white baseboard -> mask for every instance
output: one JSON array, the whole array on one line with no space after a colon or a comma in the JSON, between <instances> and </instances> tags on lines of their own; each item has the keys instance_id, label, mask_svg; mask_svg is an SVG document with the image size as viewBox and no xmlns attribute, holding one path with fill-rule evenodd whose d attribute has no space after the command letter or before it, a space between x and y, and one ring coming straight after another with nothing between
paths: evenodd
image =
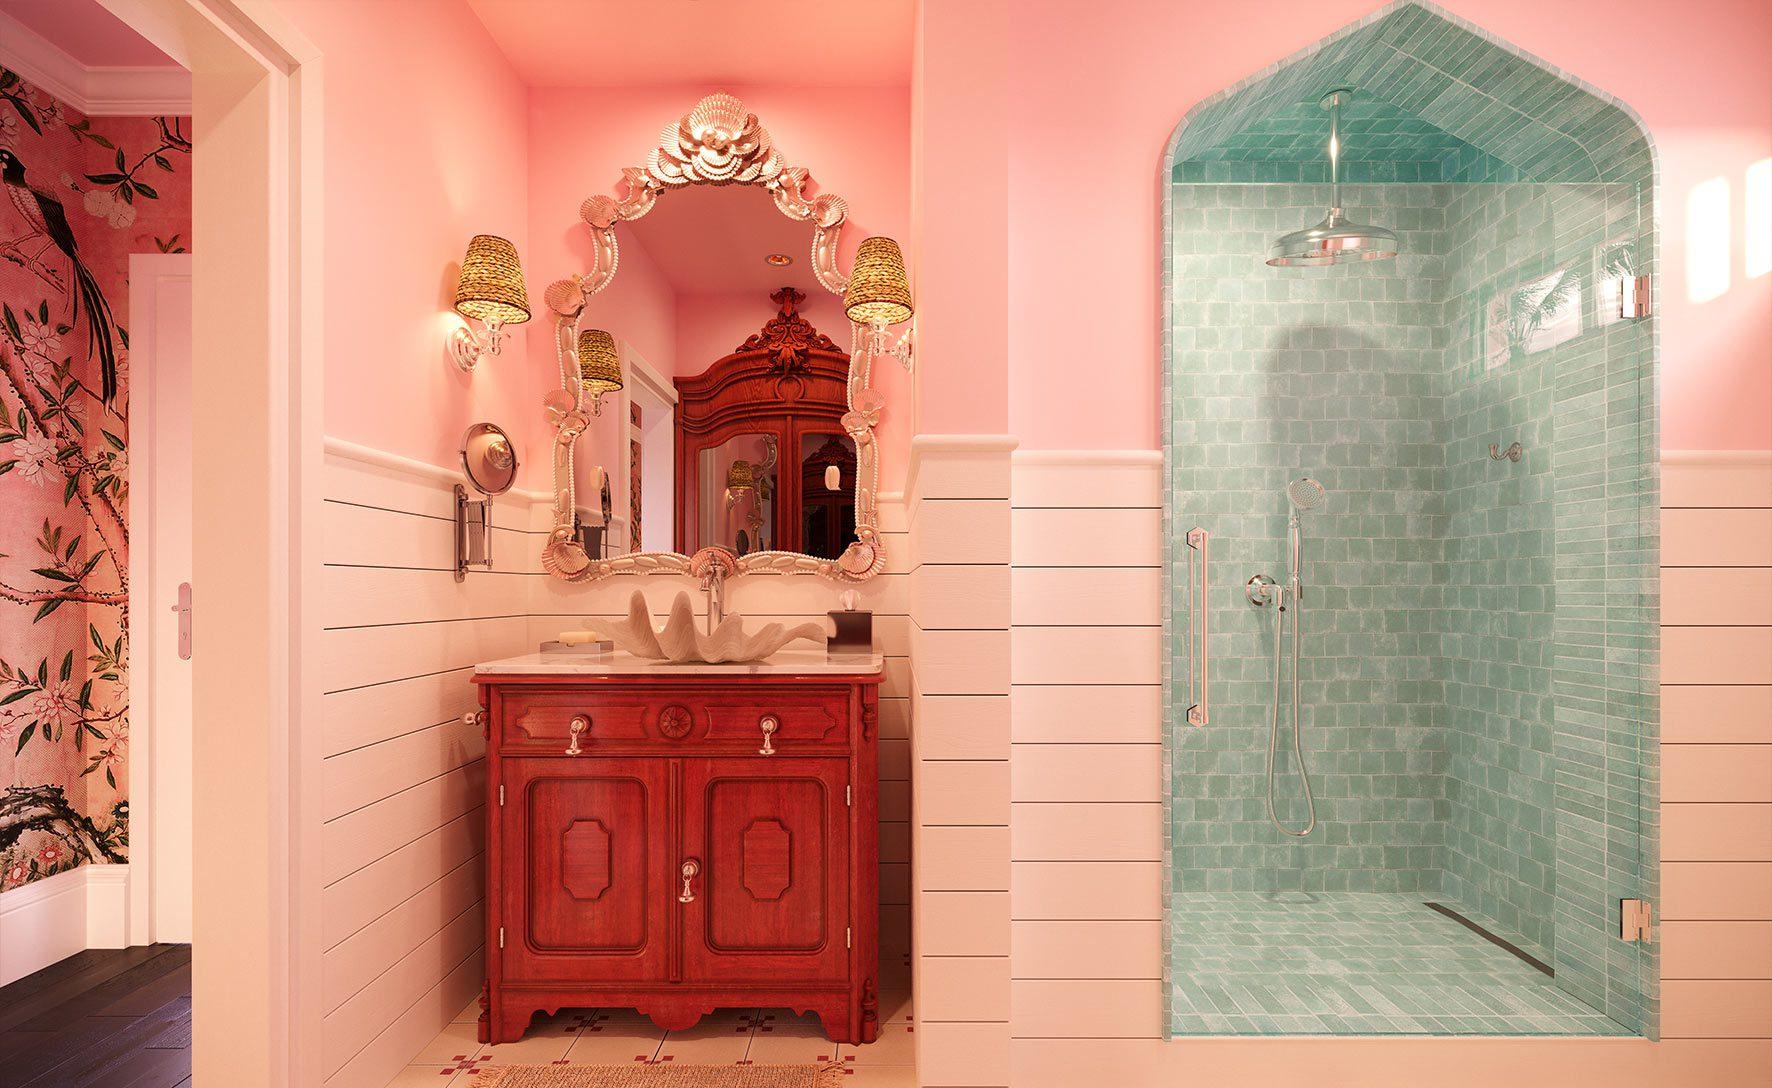
<instances>
[{"instance_id":1,"label":"white baseboard","mask_svg":"<svg viewBox=\"0 0 1772 1088\"><path fill-rule=\"evenodd\" d=\"M128 864L85 865L80 871L86 873L86 948L121 948L129 945L129 888L130 868Z\"/></svg>"},{"instance_id":2,"label":"white baseboard","mask_svg":"<svg viewBox=\"0 0 1772 1088\"><path fill-rule=\"evenodd\" d=\"M0 987L89 948L121 948L127 944L127 895L129 868L127 864L84 865L0 894Z\"/></svg>"}]
</instances>

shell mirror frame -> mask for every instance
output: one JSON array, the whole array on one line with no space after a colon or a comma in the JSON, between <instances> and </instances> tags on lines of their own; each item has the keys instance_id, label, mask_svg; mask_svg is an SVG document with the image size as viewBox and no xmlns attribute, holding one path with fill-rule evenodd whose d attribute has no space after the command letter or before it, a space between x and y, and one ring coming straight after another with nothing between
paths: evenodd
<instances>
[{"instance_id":1,"label":"shell mirror frame","mask_svg":"<svg viewBox=\"0 0 1772 1088\"><path fill-rule=\"evenodd\" d=\"M580 487L606 487L609 472L574 472L578 440L593 426L629 427L626 413L605 413L601 401L609 387L595 379L596 368L580 363L583 334L607 326L620 336L620 315L592 316L594 297L614 279L619 253L615 225L640 220L669 192L699 186L727 186L759 189L788 220L811 225L811 271L817 286L841 299L849 280L837 267L838 238L848 210L844 201L833 193L806 194L812 178L806 168L786 165L759 120L730 94L707 96L663 133L643 166L623 169L626 193L619 198L597 194L583 201L579 213L591 235L591 261L588 270L550 284L543 298L554 319L554 344L561 385L544 402L555 429L551 528L543 552L543 566L553 578L586 583L619 574L696 573L692 557L680 551L640 550L605 557L591 554L579 512L601 496L579 496ZM871 371L881 337L851 321L845 410L838 426L853 446L854 536L835 558L790 551L760 550L737 556L734 573L812 574L847 583L866 581L883 572L886 564L878 518L878 451L875 434L884 399L871 387ZM690 538L699 555L716 549L731 557L731 548ZM712 360L684 361L687 370ZM770 265L790 263L770 253ZM769 315L759 310L758 325Z\"/></svg>"}]
</instances>

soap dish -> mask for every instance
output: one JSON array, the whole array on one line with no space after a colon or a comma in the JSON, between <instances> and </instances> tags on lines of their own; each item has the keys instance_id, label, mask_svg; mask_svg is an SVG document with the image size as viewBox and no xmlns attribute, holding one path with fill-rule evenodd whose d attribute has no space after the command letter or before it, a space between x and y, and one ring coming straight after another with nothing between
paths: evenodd
<instances>
[{"instance_id":1,"label":"soap dish","mask_svg":"<svg viewBox=\"0 0 1772 1088\"><path fill-rule=\"evenodd\" d=\"M556 641L541 642L538 652L543 655L561 655L588 656L612 653L615 645L610 640L601 640L571 644Z\"/></svg>"}]
</instances>

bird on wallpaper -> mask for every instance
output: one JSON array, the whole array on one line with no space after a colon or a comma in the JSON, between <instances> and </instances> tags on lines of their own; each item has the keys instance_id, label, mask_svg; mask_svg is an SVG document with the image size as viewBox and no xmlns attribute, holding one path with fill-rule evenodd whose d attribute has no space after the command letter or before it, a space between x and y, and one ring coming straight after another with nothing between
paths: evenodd
<instances>
[{"instance_id":1,"label":"bird on wallpaper","mask_svg":"<svg viewBox=\"0 0 1772 1088\"><path fill-rule=\"evenodd\" d=\"M82 305L87 310L89 349L95 347L101 361L101 389L103 402L110 403L117 393L117 360L112 330L114 322L109 304L95 278L79 257L77 241L62 204L51 192L29 185L23 164L10 148L0 148L0 181L12 203L34 231L46 237L71 263L77 288L74 300L74 316L77 321Z\"/></svg>"}]
</instances>

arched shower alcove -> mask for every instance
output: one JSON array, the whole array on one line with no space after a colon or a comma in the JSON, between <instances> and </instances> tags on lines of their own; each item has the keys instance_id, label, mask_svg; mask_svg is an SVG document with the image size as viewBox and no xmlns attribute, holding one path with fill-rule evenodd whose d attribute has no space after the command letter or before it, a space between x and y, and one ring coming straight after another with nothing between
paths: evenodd
<instances>
[{"instance_id":1,"label":"arched shower alcove","mask_svg":"<svg viewBox=\"0 0 1772 1088\"><path fill-rule=\"evenodd\" d=\"M1657 1030L1653 944L1623 939L1621 910L1656 896L1657 585L1655 159L1645 130L1624 105L1435 7L1397 3L1194 107L1176 131L1164 162L1166 540L1167 1026L1172 1035L1359 1034L1651 1035ZM1396 232L1396 258L1318 268L1265 265L1273 241L1321 219L1330 199L1325 93L1352 88L1340 118L1340 183L1347 217ZM1322 483L1321 505L1297 513L1302 559L1293 559L1286 487L1302 477ZM1297 645L1302 766L1293 751L1290 650ZM1252 603L1245 582L1260 574L1276 580L1266 605Z\"/></svg>"}]
</instances>

